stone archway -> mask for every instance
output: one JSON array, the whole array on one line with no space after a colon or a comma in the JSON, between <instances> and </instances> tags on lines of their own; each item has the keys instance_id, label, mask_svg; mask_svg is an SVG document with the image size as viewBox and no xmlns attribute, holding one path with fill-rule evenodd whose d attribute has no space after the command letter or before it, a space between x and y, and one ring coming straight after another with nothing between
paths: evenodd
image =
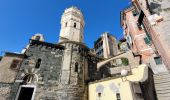
<instances>
[{"instance_id":1,"label":"stone archway","mask_svg":"<svg viewBox=\"0 0 170 100\"><path fill-rule=\"evenodd\" d=\"M130 59L129 58L131 57L129 56L133 53L130 51L126 52L124 52L119 54L116 56L112 57L108 59L106 59L97 63L97 69L101 69L99 68L101 67L109 62L113 60L124 58ZM129 64L133 63L129 60Z\"/></svg>"}]
</instances>

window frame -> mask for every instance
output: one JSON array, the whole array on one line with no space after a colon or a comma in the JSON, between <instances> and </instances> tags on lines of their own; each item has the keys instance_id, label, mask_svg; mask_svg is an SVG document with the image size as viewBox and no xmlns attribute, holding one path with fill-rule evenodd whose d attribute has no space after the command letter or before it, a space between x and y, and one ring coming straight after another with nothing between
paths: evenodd
<instances>
[{"instance_id":1,"label":"window frame","mask_svg":"<svg viewBox=\"0 0 170 100\"><path fill-rule=\"evenodd\" d=\"M158 57L154 57L154 60L156 65L160 65L164 63L163 62L161 56L156 56ZM158 60L159 60L159 61L158 62Z\"/></svg>"},{"instance_id":2,"label":"window frame","mask_svg":"<svg viewBox=\"0 0 170 100\"><path fill-rule=\"evenodd\" d=\"M20 86L17 93L15 100L18 100L19 98L19 97L22 87L29 88L34 88L32 95L32 96L31 100L34 100L35 95L36 87L35 85L20 85Z\"/></svg>"}]
</instances>

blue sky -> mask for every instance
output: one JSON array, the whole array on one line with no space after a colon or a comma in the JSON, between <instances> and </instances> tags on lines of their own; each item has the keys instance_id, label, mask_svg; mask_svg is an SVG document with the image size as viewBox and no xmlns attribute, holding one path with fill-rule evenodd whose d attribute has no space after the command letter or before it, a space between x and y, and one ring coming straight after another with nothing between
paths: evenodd
<instances>
[{"instance_id":1,"label":"blue sky","mask_svg":"<svg viewBox=\"0 0 170 100\"><path fill-rule=\"evenodd\" d=\"M71 6L77 6L83 13L85 20L85 41L84 41L91 49L93 46L94 41L105 31L109 32L119 39L122 37L122 30L120 24L120 11L125 8L129 6L130 2L130 0L0 0L0 55L2 51L19 52L28 44L30 37L36 33L41 33L45 36L45 41L48 42L57 43L58 41L59 34L60 30L60 22L61 16L64 10L65 9Z\"/></svg>"}]
</instances>

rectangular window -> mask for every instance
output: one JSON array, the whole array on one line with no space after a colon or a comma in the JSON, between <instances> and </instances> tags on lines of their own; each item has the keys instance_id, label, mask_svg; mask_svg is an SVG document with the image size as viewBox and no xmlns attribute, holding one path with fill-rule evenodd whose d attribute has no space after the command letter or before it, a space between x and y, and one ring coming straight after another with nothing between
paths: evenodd
<instances>
[{"instance_id":1,"label":"rectangular window","mask_svg":"<svg viewBox=\"0 0 170 100\"><path fill-rule=\"evenodd\" d=\"M116 93L116 96L117 100L121 100L120 95L120 93Z\"/></svg>"},{"instance_id":2,"label":"rectangular window","mask_svg":"<svg viewBox=\"0 0 170 100\"><path fill-rule=\"evenodd\" d=\"M146 36L144 39L145 43L148 45L152 44L151 43L150 39Z\"/></svg>"},{"instance_id":3,"label":"rectangular window","mask_svg":"<svg viewBox=\"0 0 170 100\"><path fill-rule=\"evenodd\" d=\"M162 64L162 60L161 57L154 57L154 58L156 65L158 65Z\"/></svg>"},{"instance_id":4,"label":"rectangular window","mask_svg":"<svg viewBox=\"0 0 170 100\"><path fill-rule=\"evenodd\" d=\"M21 86L20 87L18 93L15 100L34 100L35 86L27 85L23 85Z\"/></svg>"},{"instance_id":5,"label":"rectangular window","mask_svg":"<svg viewBox=\"0 0 170 100\"><path fill-rule=\"evenodd\" d=\"M41 64L41 59L39 58L36 63L35 68L39 68Z\"/></svg>"},{"instance_id":6,"label":"rectangular window","mask_svg":"<svg viewBox=\"0 0 170 100\"><path fill-rule=\"evenodd\" d=\"M0 62L2 60L2 56L0 56Z\"/></svg>"},{"instance_id":7,"label":"rectangular window","mask_svg":"<svg viewBox=\"0 0 170 100\"><path fill-rule=\"evenodd\" d=\"M133 16L137 16L138 14L136 10L133 10L132 12Z\"/></svg>"},{"instance_id":8,"label":"rectangular window","mask_svg":"<svg viewBox=\"0 0 170 100\"><path fill-rule=\"evenodd\" d=\"M144 12L141 10L138 20L138 24L141 26L142 23L145 15L144 16Z\"/></svg>"}]
</instances>

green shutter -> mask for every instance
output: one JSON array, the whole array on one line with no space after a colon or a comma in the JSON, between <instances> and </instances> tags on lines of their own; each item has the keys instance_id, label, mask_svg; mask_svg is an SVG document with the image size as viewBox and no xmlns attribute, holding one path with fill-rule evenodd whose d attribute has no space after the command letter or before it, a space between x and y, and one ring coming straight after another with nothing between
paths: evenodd
<instances>
[{"instance_id":1,"label":"green shutter","mask_svg":"<svg viewBox=\"0 0 170 100\"><path fill-rule=\"evenodd\" d=\"M147 45L150 45L151 43L150 39L147 37L145 37L144 40Z\"/></svg>"}]
</instances>

